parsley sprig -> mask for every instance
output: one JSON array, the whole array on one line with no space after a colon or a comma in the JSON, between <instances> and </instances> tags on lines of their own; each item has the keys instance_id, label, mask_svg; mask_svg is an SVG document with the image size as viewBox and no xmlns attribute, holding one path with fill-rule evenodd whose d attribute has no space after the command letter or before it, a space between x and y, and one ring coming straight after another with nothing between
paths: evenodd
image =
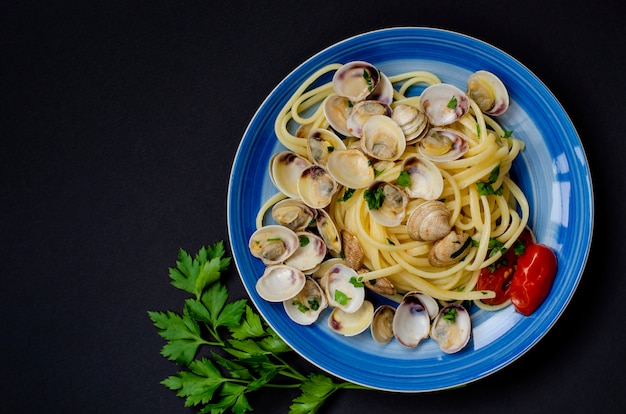
<instances>
[{"instance_id":1,"label":"parsley sprig","mask_svg":"<svg viewBox=\"0 0 626 414\"><path fill-rule=\"evenodd\" d=\"M221 273L228 269L231 259L225 256L223 241L202 249L193 257L180 248L176 267L168 269L172 285L193 296L185 300L181 314L171 311L149 311L148 315L158 330L158 334L167 341L160 352L164 357L179 364L182 368L178 373L163 380L161 384L175 392L180 397L185 399L185 407L197 407L200 413L221 414L228 410L237 414L242 414L253 410L248 401L247 395L262 388L300 388L301 394L293 400L289 410L290 414L316 413L328 397L340 389L365 389L365 387L347 382L336 383L329 377L316 373L302 374L286 362L281 355L293 351L261 318L247 303L245 299L230 301L226 286L220 283ZM209 347L208 356L198 356L200 347Z\"/></svg>"}]
</instances>

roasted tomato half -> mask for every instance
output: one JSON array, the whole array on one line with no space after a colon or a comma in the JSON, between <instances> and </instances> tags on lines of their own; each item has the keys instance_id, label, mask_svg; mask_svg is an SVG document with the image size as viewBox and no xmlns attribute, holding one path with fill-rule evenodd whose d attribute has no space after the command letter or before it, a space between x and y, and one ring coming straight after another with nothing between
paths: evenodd
<instances>
[{"instance_id":1,"label":"roasted tomato half","mask_svg":"<svg viewBox=\"0 0 626 414\"><path fill-rule=\"evenodd\" d=\"M510 248L504 253L500 259L492 265L482 269L477 284L477 289L495 291L496 297L489 299L482 299L482 302L489 305L498 305L503 303L510 297L509 294L511 284L515 271L518 258L518 253L534 242L534 237L529 229L525 229L518 239L517 248ZM524 245L520 249L520 244Z\"/></svg>"},{"instance_id":2,"label":"roasted tomato half","mask_svg":"<svg viewBox=\"0 0 626 414\"><path fill-rule=\"evenodd\" d=\"M546 298L552 286L557 270L557 258L553 250L546 246L541 244L532 244L527 246L523 254L518 257L517 264L517 268L513 276L509 289L509 293L512 303L517 311L527 316L534 312Z\"/></svg>"}]
</instances>

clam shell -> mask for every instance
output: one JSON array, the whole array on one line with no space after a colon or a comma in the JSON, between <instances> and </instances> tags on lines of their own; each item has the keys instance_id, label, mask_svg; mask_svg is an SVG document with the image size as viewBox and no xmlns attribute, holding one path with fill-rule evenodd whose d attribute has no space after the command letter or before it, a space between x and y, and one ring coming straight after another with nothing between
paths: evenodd
<instances>
[{"instance_id":1,"label":"clam shell","mask_svg":"<svg viewBox=\"0 0 626 414\"><path fill-rule=\"evenodd\" d=\"M307 139L307 154L309 159L314 163L323 167L326 165L329 154L338 149L346 149L346 147L342 140L333 132L327 129L320 128L316 128L311 131Z\"/></svg>"},{"instance_id":2,"label":"clam shell","mask_svg":"<svg viewBox=\"0 0 626 414\"><path fill-rule=\"evenodd\" d=\"M425 136L418 141L418 150L421 155L435 162L443 162L455 160L460 158L469 150L469 145L464 135L457 131L449 128L431 128Z\"/></svg>"},{"instance_id":3,"label":"clam shell","mask_svg":"<svg viewBox=\"0 0 626 414\"><path fill-rule=\"evenodd\" d=\"M409 197L416 198L422 198L425 200L434 200L438 199L443 191L443 177L440 170L433 162L426 158L415 155L413 155L406 158L402 163L402 169L408 173L410 178L410 185L404 188Z\"/></svg>"},{"instance_id":4,"label":"clam shell","mask_svg":"<svg viewBox=\"0 0 626 414\"><path fill-rule=\"evenodd\" d=\"M273 265L267 267L262 275L257 281L256 286L256 290L260 297L270 302L281 302L293 297L299 293L305 285L306 277L303 272L290 266L284 265Z\"/></svg>"},{"instance_id":5,"label":"clam shell","mask_svg":"<svg viewBox=\"0 0 626 414\"><path fill-rule=\"evenodd\" d=\"M404 152L406 148L406 140L403 132L399 125L389 117L384 115L374 115L366 120L363 127L361 142L361 147L365 153L379 160L393 161L398 159Z\"/></svg>"},{"instance_id":6,"label":"clam shell","mask_svg":"<svg viewBox=\"0 0 626 414\"><path fill-rule=\"evenodd\" d=\"M389 342L394 338L393 329L393 321L396 309L389 305L381 305L375 310L370 328L371 335L375 342L381 344L385 344Z\"/></svg>"},{"instance_id":7,"label":"clam shell","mask_svg":"<svg viewBox=\"0 0 626 414\"><path fill-rule=\"evenodd\" d=\"M357 311L361 306L365 299L365 291L364 286L357 287L350 281L356 281L358 275L355 270L343 264L335 264L329 268L323 279L323 283L322 287L326 293L328 302L330 306L342 309L345 313L352 313Z\"/></svg>"},{"instance_id":8,"label":"clam shell","mask_svg":"<svg viewBox=\"0 0 626 414\"><path fill-rule=\"evenodd\" d=\"M297 187L300 176L304 170L312 165L310 161L299 155L290 151L282 151L273 155L270 160L270 178L273 184L284 194L291 198L299 198L298 188Z\"/></svg>"},{"instance_id":9,"label":"clam shell","mask_svg":"<svg viewBox=\"0 0 626 414\"><path fill-rule=\"evenodd\" d=\"M469 99L465 93L454 85L442 83L443 84L435 84L428 87L423 91L420 97L420 108L426 115L431 125L438 126L448 125L456 121L468 112L469 108Z\"/></svg>"},{"instance_id":10,"label":"clam shell","mask_svg":"<svg viewBox=\"0 0 626 414\"><path fill-rule=\"evenodd\" d=\"M329 156L326 168L331 176L340 184L348 188L355 189L365 188L374 182L375 176L374 170L371 166L369 161L365 154L359 149L334 150Z\"/></svg>"},{"instance_id":11,"label":"clam shell","mask_svg":"<svg viewBox=\"0 0 626 414\"><path fill-rule=\"evenodd\" d=\"M375 90L380 80L380 72L375 66L367 62L361 61L352 61L341 66L335 73L332 80L333 88L338 95L348 98L354 103L363 100Z\"/></svg>"},{"instance_id":12,"label":"clam shell","mask_svg":"<svg viewBox=\"0 0 626 414\"><path fill-rule=\"evenodd\" d=\"M278 225L267 225L255 231L251 236L249 240L249 248L252 255L262 260L264 264L269 265L277 264L283 262L295 252L299 245L298 237L294 231L286 227Z\"/></svg>"},{"instance_id":13,"label":"clam shell","mask_svg":"<svg viewBox=\"0 0 626 414\"><path fill-rule=\"evenodd\" d=\"M442 238L449 234L452 227L450 221L451 213L442 201L432 200L421 204L411 212L406 224L409 237L414 240L421 241L434 241Z\"/></svg>"},{"instance_id":14,"label":"clam shell","mask_svg":"<svg viewBox=\"0 0 626 414\"><path fill-rule=\"evenodd\" d=\"M297 183L297 189L300 199L309 207L317 209L321 209L329 205L332 200L333 196L338 190L338 184L325 168L316 165L312 165L302 171Z\"/></svg>"},{"instance_id":15,"label":"clam shell","mask_svg":"<svg viewBox=\"0 0 626 414\"><path fill-rule=\"evenodd\" d=\"M430 318L427 310L417 295L410 291L404 296L395 313L392 324L394 336L399 343L408 348L415 348L424 338L428 337L430 329Z\"/></svg>"},{"instance_id":16,"label":"clam shell","mask_svg":"<svg viewBox=\"0 0 626 414\"><path fill-rule=\"evenodd\" d=\"M467 82L467 95L476 102L483 113L494 116L498 116L502 114L508 109L509 103L509 94L503 82L494 74L484 70L480 70L469 76Z\"/></svg>"},{"instance_id":17,"label":"clam shell","mask_svg":"<svg viewBox=\"0 0 626 414\"><path fill-rule=\"evenodd\" d=\"M327 300L321 288L317 282L308 276L303 289L295 296L283 301L283 306L288 317L295 322L301 325L310 325L316 321L321 313L327 306Z\"/></svg>"},{"instance_id":18,"label":"clam shell","mask_svg":"<svg viewBox=\"0 0 626 414\"><path fill-rule=\"evenodd\" d=\"M338 133L345 136L350 135L347 125L347 120L351 113L353 104L348 98L336 95L329 95L324 101L322 105L324 115L331 127Z\"/></svg>"},{"instance_id":19,"label":"clam shell","mask_svg":"<svg viewBox=\"0 0 626 414\"><path fill-rule=\"evenodd\" d=\"M384 196L381 206L377 209L370 209L368 205L369 214L374 220L384 226L393 227L400 225L405 217L408 200L406 193L396 186L386 182L375 182L370 188L371 191L378 191L378 189L382 189Z\"/></svg>"},{"instance_id":20,"label":"clam shell","mask_svg":"<svg viewBox=\"0 0 626 414\"><path fill-rule=\"evenodd\" d=\"M374 308L372 303L368 301L364 301L360 307L360 308L353 312L347 312L340 308L333 309L328 319L328 326L335 332L345 336L355 336L365 331L370 326L374 312Z\"/></svg>"},{"instance_id":21,"label":"clam shell","mask_svg":"<svg viewBox=\"0 0 626 414\"><path fill-rule=\"evenodd\" d=\"M309 232L296 232L299 239L299 246L292 255L285 260L285 264L296 268L306 273L308 272L312 272L318 267L325 257L327 249L325 242L321 237Z\"/></svg>"},{"instance_id":22,"label":"clam shell","mask_svg":"<svg viewBox=\"0 0 626 414\"><path fill-rule=\"evenodd\" d=\"M301 200L288 198L277 202L272 208L271 214L273 219L279 224L287 227L295 231L301 231L307 228L315 218L317 214L316 210L304 204Z\"/></svg>"},{"instance_id":23,"label":"clam shell","mask_svg":"<svg viewBox=\"0 0 626 414\"><path fill-rule=\"evenodd\" d=\"M465 347L469 341L471 334L471 318L468 311L462 306L457 304L450 304L441 309L434 321L430 335L438 344L441 350L446 353L454 353L459 351Z\"/></svg>"}]
</instances>

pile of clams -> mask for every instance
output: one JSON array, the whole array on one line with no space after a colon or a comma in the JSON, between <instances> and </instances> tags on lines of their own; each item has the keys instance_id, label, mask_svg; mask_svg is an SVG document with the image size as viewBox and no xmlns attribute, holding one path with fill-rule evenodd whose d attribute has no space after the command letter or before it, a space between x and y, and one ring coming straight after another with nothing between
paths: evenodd
<instances>
[{"instance_id":1,"label":"pile of clams","mask_svg":"<svg viewBox=\"0 0 626 414\"><path fill-rule=\"evenodd\" d=\"M367 289L386 295L398 295L392 283L386 277L364 282L359 274L370 270L363 267L363 252L355 235L344 229L339 229L327 212L328 205L344 191L350 189L368 189L382 192L384 197L380 208L368 210L374 220L388 227L404 225L412 240L430 242L429 264L436 267L448 267L462 260L471 249L471 236L458 231L451 224L451 213L440 199L445 182L437 164L462 157L469 147L467 137L450 126L468 113L471 99L487 114L500 115L508 106L508 96L502 82L490 72L478 71L469 77L466 93L451 84L437 84L427 87L420 96L419 105L393 104L394 90L388 78L373 65L362 61L353 61L342 66L334 73L333 82L334 92L321 105L329 127L309 129L306 134L307 151L305 156L286 150L273 155L268 166L271 181L287 197L272 207L271 214L275 223L263 226L250 235L249 246L251 253L266 265L255 286L259 296L268 301L282 303L286 313L294 322L303 325L314 324L326 308L332 308L326 320L330 329L344 336L357 335L369 329L374 340L382 345L394 339L404 346L412 348L429 336L436 341L444 353L458 352L468 343L471 333L471 319L468 311L458 303L444 304L421 292L407 292L396 306L386 304L376 307L368 298ZM415 145L416 154L403 158L401 165L409 178L409 186L377 180L373 166L378 161L399 161L409 145ZM418 206L408 211L409 200L419 200ZM346 145L345 137L355 137L351 145Z\"/></svg>"}]
</instances>

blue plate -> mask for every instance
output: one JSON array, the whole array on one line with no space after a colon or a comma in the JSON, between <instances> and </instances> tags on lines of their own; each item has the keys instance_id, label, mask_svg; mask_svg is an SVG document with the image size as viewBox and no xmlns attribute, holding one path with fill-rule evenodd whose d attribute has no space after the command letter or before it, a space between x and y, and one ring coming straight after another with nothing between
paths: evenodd
<instances>
[{"instance_id":1,"label":"blue plate","mask_svg":"<svg viewBox=\"0 0 626 414\"><path fill-rule=\"evenodd\" d=\"M272 328L301 356L331 374L352 382L379 389L402 392L424 392L454 387L480 379L506 366L524 354L546 334L566 308L579 283L589 252L592 235L594 211L592 185L586 157L577 133L564 109L541 81L518 61L495 47L473 38L453 32L427 28L394 28L365 33L340 42L313 56L288 75L271 93L257 111L244 134L233 164L228 193L228 227L233 256L243 283L251 299ZM403 348L395 340L385 346L375 343L367 331L355 337L346 338L331 332L326 325L326 313L314 326L304 327L293 323L285 314L281 304L267 303L256 294L255 283L264 268L261 262L250 255L247 246L249 238L255 229L255 216L262 203L276 192L268 176L267 168L271 154L284 149L275 137L273 126L278 112L301 83L319 68L330 63L343 63L354 60L370 61L389 76L414 69L435 72L445 82L455 84L463 89L468 75L476 70L483 69L493 72L501 78L510 92L511 105L507 113L499 119L500 123L526 143L526 148L514 163L512 176L525 192L531 207L530 225L539 241L552 247L559 258L559 269L551 292L540 308L529 317L523 317L511 307L495 313L472 309L473 335L467 347L455 355L442 354L433 340L426 340L414 349Z\"/></svg>"}]
</instances>

